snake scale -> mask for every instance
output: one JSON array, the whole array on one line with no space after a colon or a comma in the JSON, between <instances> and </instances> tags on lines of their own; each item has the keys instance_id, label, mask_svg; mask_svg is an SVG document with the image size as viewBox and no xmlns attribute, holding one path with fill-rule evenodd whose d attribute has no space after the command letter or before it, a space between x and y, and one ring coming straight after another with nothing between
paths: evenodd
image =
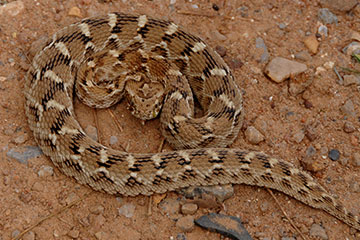
<instances>
[{"instance_id":1,"label":"snake scale","mask_svg":"<svg viewBox=\"0 0 360 240\"><path fill-rule=\"evenodd\" d=\"M25 107L29 125L36 141L42 150L63 173L74 178L80 183L85 184L98 191L129 196L147 195L164 192L195 185L246 184L276 189L312 207L324 210L355 229L360 230L360 221L358 217L349 212L307 173L282 160L268 156L264 153L237 149L225 148L236 138L243 121L242 96L228 67L222 59L199 38L186 32L172 22L153 19L143 15L136 16L118 13L111 13L106 15L82 20L59 31L50 39L34 58L26 77L24 94L26 99ZM152 119L160 113L161 131L171 145L177 151L143 154L123 152L106 147L88 137L75 118L73 103L74 92L86 104L93 107L105 108L117 103L121 98L126 98L132 114L142 119ZM194 116L194 102L199 104L205 114L198 117Z\"/></svg>"}]
</instances>

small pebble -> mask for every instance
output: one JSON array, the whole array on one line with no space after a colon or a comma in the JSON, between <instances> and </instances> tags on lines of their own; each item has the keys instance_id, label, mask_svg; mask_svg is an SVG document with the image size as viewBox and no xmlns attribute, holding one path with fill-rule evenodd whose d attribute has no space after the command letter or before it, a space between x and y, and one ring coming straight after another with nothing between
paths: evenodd
<instances>
[{"instance_id":1,"label":"small pebble","mask_svg":"<svg viewBox=\"0 0 360 240\"><path fill-rule=\"evenodd\" d=\"M79 197L73 192L71 192L65 199L66 206L67 205L72 204L73 202L79 199Z\"/></svg>"},{"instance_id":2,"label":"small pebble","mask_svg":"<svg viewBox=\"0 0 360 240\"><path fill-rule=\"evenodd\" d=\"M85 129L85 131L89 136L91 138L95 141L99 141L98 140L97 128L91 125L88 125Z\"/></svg>"},{"instance_id":3,"label":"small pebble","mask_svg":"<svg viewBox=\"0 0 360 240\"><path fill-rule=\"evenodd\" d=\"M321 171L326 168L326 162L319 160L313 160L310 158L303 158L302 160L301 158L301 163L304 169L311 172L317 172Z\"/></svg>"},{"instance_id":4,"label":"small pebble","mask_svg":"<svg viewBox=\"0 0 360 240\"><path fill-rule=\"evenodd\" d=\"M350 99L346 101L343 106L342 105L340 109L345 115L354 117L356 116L355 109L354 105L351 99Z\"/></svg>"},{"instance_id":5,"label":"small pebble","mask_svg":"<svg viewBox=\"0 0 360 240\"><path fill-rule=\"evenodd\" d=\"M27 140L27 135L23 134L19 136L14 139L14 143L18 145L25 143Z\"/></svg>"},{"instance_id":6,"label":"small pebble","mask_svg":"<svg viewBox=\"0 0 360 240\"><path fill-rule=\"evenodd\" d=\"M352 161L352 165L356 167L360 167L360 153L357 153L357 152L353 154Z\"/></svg>"},{"instance_id":7,"label":"small pebble","mask_svg":"<svg viewBox=\"0 0 360 240\"><path fill-rule=\"evenodd\" d=\"M349 185L349 187L351 191L351 192L358 193L360 192L360 185L359 183L355 181L351 181Z\"/></svg>"},{"instance_id":8,"label":"small pebble","mask_svg":"<svg viewBox=\"0 0 360 240\"><path fill-rule=\"evenodd\" d=\"M39 192L43 192L44 190L44 186L43 184L39 182L35 182L32 187L32 190Z\"/></svg>"},{"instance_id":9,"label":"small pebble","mask_svg":"<svg viewBox=\"0 0 360 240\"><path fill-rule=\"evenodd\" d=\"M30 231L25 234L24 235L22 238L22 240L35 240L35 233L32 231Z\"/></svg>"},{"instance_id":10,"label":"small pebble","mask_svg":"<svg viewBox=\"0 0 360 240\"><path fill-rule=\"evenodd\" d=\"M215 30L210 33L211 37L219 41L223 41L227 40L227 36L226 36L218 31L219 30Z\"/></svg>"},{"instance_id":11,"label":"small pebble","mask_svg":"<svg viewBox=\"0 0 360 240\"><path fill-rule=\"evenodd\" d=\"M331 149L328 154L328 157L333 161L337 161L340 157L340 152L336 149Z\"/></svg>"},{"instance_id":12,"label":"small pebble","mask_svg":"<svg viewBox=\"0 0 360 240\"><path fill-rule=\"evenodd\" d=\"M315 155L316 151L316 150L313 146L309 146L306 151L306 155L307 157L311 157Z\"/></svg>"},{"instance_id":13,"label":"small pebble","mask_svg":"<svg viewBox=\"0 0 360 240\"><path fill-rule=\"evenodd\" d=\"M238 8L237 11L239 11L241 16L241 17L245 18L249 16L249 8L246 6L242 6Z\"/></svg>"},{"instance_id":14,"label":"small pebble","mask_svg":"<svg viewBox=\"0 0 360 240\"><path fill-rule=\"evenodd\" d=\"M101 232L96 232L95 235L96 239L99 240L103 240L110 239L110 238L109 234L108 234L104 232L100 231Z\"/></svg>"},{"instance_id":15,"label":"small pebble","mask_svg":"<svg viewBox=\"0 0 360 240\"><path fill-rule=\"evenodd\" d=\"M299 143L304 139L305 135L304 131L300 130L298 131L294 134L292 138L293 138L293 140L297 143Z\"/></svg>"},{"instance_id":16,"label":"small pebble","mask_svg":"<svg viewBox=\"0 0 360 240\"><path fill-rule=\"evenodd\" d=\"M187 240L186 235L183 233L179 233L178 235L177 233L176 240Z\"/></svg>"},{"instance_id":17,"label":"small pebble","mask_svg":"<svg viewBox=\"0 0 360 240\"><path fill-rule=\"evenodd\" d=\"M291 76L294 76L301 73L306 71L307 70L307 66L305 64L290 60L280 57L274 57L276 58L272 59L265 69L265 74L269 76L272 80L278 83L282 82Z\"/></svg>"},{"instance_id":18,"label":"small pebble","mask_svg":"<svg viewBox=\"0 0 360 240\"><path fill-rule=\"evenodd\" d=\"M313 108L313 104L308 100L306 99L305 98L304 103L305 108L309 109L312 108Z\"/></svg>"},{"instance_id":19,"label":"small pebble","mask_svg":"<svg viewBox=\"0 0 360 240\"><path fill-rule=\"evenodd\" d=\"M97 215L93 218L93 225L96 226L103 226L105 224L106 220L106 218L101 214Z\"/></svg>"},{"instance_id":20,"label":"small pebble","mask_svg":"<svg viewBox=\"0 0 360 240\"><path fill-rule=\"evenodd\" d=\"M328 35L328 29L325 25L321 25L320 27L319 25L318 32L321 36L327 37Z\"/></svg>"},{"instance_id":21,"label":"small pebble","mask_svg":"<svg viewBox=\"0 0 360 240\"><path fill-rule=\"evenodd\" d=\"M70 230L67 234L68 236L74 239L78 238L80 234L80 232L78 230L74 229Z\"/></svg>"},{"instance_id":22,"label":"small pebble","mask_svg":"<svg viewBox=\"0 0 360 240\"><path fill-rule=\"evenodd\" d=\"M118 142L118 138L115 136L111 136L110 139L109 143L111 144L109 145L114 145Z\"/></svg>"},{"instance_id":23,"label":"small pebble","mask_svg":"<svg viewBox=\"0 0 360 240\"><path fill-rule=\"evenodd\" d=\"M348 133L352 133L356 130L352 123L348 121L347 120L344 124L344 128L343 126L344 132Z\"/></svg>"},{"instance_id":24,"label":"small pebble","mask_svg":"<svg viewBox=\"0 0 360 240\"><path fill-rule=\"evenodd\" d=\"M239 68L243 66L244 64L240 59L236 58L235 59L231 59L228 63L230 68L234 70Z\"/></svg>"},{"instance_id":25,"label":"small pebble","mask_svg":"<svg viewBox=\"0 0 360 240\"><path fill-rule=\"evenodd\" d=\"M54 172L53 167L46 165L42 165L44 166L41 166L38 172L38 176L41 177L45 177L52 176Z\"/></svg>"},{"instance_id":26,"label":"small pebble","mask_svg":"<svg viewBox=\"0 0 360 240\"><path fill-rule=\"evenodd\" d=\"M332 61L328 61L323 64L323 65L326 69L330 70L334 68L335 63Z\"/></svg>"},{"instance_id":27,"label":"small pebble","mask_svg":"<svg viewBox=\"0 0 360 240\"><path fill-rule=\"evenodd\" d=\"M260 204L260 210L264 213L268 211L269 207L269 203L267 201Z\"/></svg>"},{"instance_id":28,"label":"small pebble","mask_svg":"<svg viewBox=\"0 0 360 240\"><path fill-rule=\"evenodd\" d=\"M247 128L245 132L246 139L251 143L253 144L257 144L263 141L264 141L265 138L264 135L259 132L255 127L251 126Z\"/></svg>"},{"instance_id":29,"label":"small pebble","mask_svg":"<svg viewBox=\"0 0 360 240\"><path fill-rule=\"evenodd\" d=\"M357 84L360 85L360 78L359 78L354 75L344 75L343 78L344 82L344 86L348 86L353 84Z\"/></svg>"},{"instance_id":30,"label":"small pebble","mask_svg":"<svg viewBox=\"0 0 360 240\"><path fill-rule=\"evenodd\" d=\"M127 203L128 204L125 204L118 209L119 216L120 215L122 215L126 217L126 218L130 218L133 217L135 210L135 205Z\"/></svg>"},{"instance_id":31,"label":"small pebble","mask_svg":"<svg viewBox=\"0 0 360 240\"><path fill-rule=\"evenodd\" d=\"M324 146L320 148L320 154L322 155L326 155L328 152L329 151L327 147L325 146Z\"/></svg>"},{"instance_id":32,"label":"small pebble","mask_svg":"<svg viewBox=\"0 0 360 240\"><path fill-rule=\"evenodd\" d=\"M181 212L186 215L191 215L195 213L197 211L198 207L196 204L192 203L188 203L184 204L181 208Z\"/></svg>"},{"instance_id":33,"label":"small pebble","mask_svg":"<svg viewBox=\"0 0 360 240\"><path fill-rule=\"evenodd\" d=\"M219 11L219 8L217 4L216 6L215 2L212 6L212 7L215 11Z\"/></svg>"},{"instance_id":34,"label":"small pebble","mask_svg":"<svg viewBox=\"0 0 360 240\"><path fill-rule=\"evenodd\" d=\"M312 57L311 56L308 52L309 51L302 51L300 52L296 54L295 53L295 58L305 62L311 61Z\"/></svg>"},{"instance_id":35,"label":"small pebble","mask_svg":"<svg viewBox=\"0 0 360 240\"><path fill-rule=\"evenodd\" d=\"M71 16L73 16L81 18L83 17L81 13L81 10L77 7L73 7L68 11L68 15Z\"/></svg>"},{"instance_id":36,"label":"small pebble","mask_svg":"<svg viewBox=\"0 0 360 240\"><path fill-rule=\"evenodd\" d=\"M311 228L309 232L310 237L317 237L318 239L327 240L328 238L327 234L324 228L318 224L313 224L311 227Z\"/></svg>"},{"instance_id":37,"label":"small pebble","mask_svg":"<svg viewBox=\"0 0 360 240\"><path fill-rule=\"evenodd\" d=\"M266 45L263 39L259 37L257 37L255 41L255 46L257 50L258 48L257 53L258 51L260 56L256 56L257 60L261 63L266 63L268 61L269 57L270 56Z\"/></svg>"},{"instance_id":38,"label":"small pebble","mask_svg":"<svg viewBox=\"0 0 360 240\"><path fill-rule=\"evenodd\" d=\"M310 141L314 141L316 139L318 135L316 130L313 126L309 125L307 127L306 125L305 131L305 135Z\"/></svg>"},{"instance_id":39,"label":"small pebble","mask_svg":"<svg viewBox=\"0 0 360 240\"><path fill-rule=\"evenodd\" d=\"M284 30L286 28L286 24L284 23L279 23L278 26L281 30Z\"/></svg>"},{"instance_id":40,"label":"small pebble","mask_svg":"<svg viewBox=\"0 0 360 240\"><path fill-rule=\"evenodd\" d=\"M198 9L199 8L197 4L191 4L191 7L195 9Z\"/></svg>"},{"instance_id":41,"label":"small pebble","mask_svg":"<svg viewBox=\"0 0 360 240\"><path fill-rule=\"evenodd\" d=\"M170 198L166 198L168 199L163 200L159 205L161 212L167 216L172 217L176 216L179 213L180 209L180 203L178 200Z\"/></svg>"},{"instance_id":42,"label":"small pebble","mask_svg":"<svg viewBox=\"0 0 360 240\"><path fill-rule=\"evenodd\" d=\"M189 232L193 230L194 226L194 217L189 215L190 216L180 217L176 223L176 227L180 229L181 231L185 232Z\"/></svg>"},{"instance_id":43,"label":"small pebble","mask_svg":"<svg viewBox=\"0 0 360 240\"><path fill-rule=\"evenodd\" d=\"M89 209L91 213L95 214L96 215L103 214L104 212L104 207L101 205L96 205L94 206Z\"/></svg>"},{"instance_id":44,"label":"small pebble","mask_svg":"<svg viewBox=\"0 0 360 240\"><path fill-rule=\"evenodd\" d=\"M11 233L11 237L14 238L16 238L20 233L20 231L16 229L17 230L15 230Z\"/></svg>"},{"instance_id":45,"label":"small pebble","mask_svg":"<svg viewBox=\"0 0 360 240\"><path fill-rule=\"evenodd\" d=\"M19 198L22 202L27 203L29 203L32 199L32 194L28 192L21 192L19 196Z\"/></svg>"},{"instance_id":46,"label":"small pebble","mask_svg":"<svg viewBox=\"0 0 360 240\"><path fill-rule=\"evenodd\" d=\"M224 47L219 45L215 47L215 51L222 57L224 57L226 54L227 49Z\"/></svg>"},{"instance_id":47,"label":"small pebble","mask_svg":"<svg viewBox=\"0 0 360 240\"><path fill-rule=\"evenodd\" d=\"M329 9L325 8L320 8L318 12L318 17L320 21L324 24L329 24L336 23L337 25L338 21L337 16L332 13Z\"/></svg>"},{"instance_id":48,"label":"small pebble","mask_svg":"<svg viewBox=\"0 0 360 240\"><path fill-rule=\"evenodd\" d=\"M319 43L314 35L309 35L311 36L306 37L304 41L305 46L307 47L312 54L316 54L318 50L319 44Z\"/></svg>"}]
</instances>

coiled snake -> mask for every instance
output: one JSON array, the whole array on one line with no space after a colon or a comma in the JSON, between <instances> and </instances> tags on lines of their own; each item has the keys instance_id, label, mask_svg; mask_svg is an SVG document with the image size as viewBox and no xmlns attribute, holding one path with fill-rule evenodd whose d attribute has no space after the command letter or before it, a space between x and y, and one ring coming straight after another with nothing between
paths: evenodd
<instances>
[{"instance_id":1,"label":"coiled snake","mask_svg":"<svg viewBox=\"0 0 360 240\"><path fill-rule=\"evenodd\" d=\"M220 57L199 38L187 33L172 22L153 19L143 15L135 16L117 13L111 13L107 15L83 20L58 31L34 58L26 77L25 90L26 103L25 107L29 125L38 144L44 152L63 173L94 189L112 194L120 194L130 196L141 194L147 195L169 191L193 185L211 185L233 183L263 186L281 191L312 207L324 210L360 231L360 219L349 212L307 173L282 160L274 158L260 152L226 148L236 137L242 124L243 113L241 93L228 67ZM161 131L171 145L176 149L190 149L150 154L136 154L113 150L94 141L86 135L75 118L73 104L74 89L79 98L89 106L100 107L109 107L125 97L128 101L133 114L142 119L150 119L156 117L161 109ZM194 98L204 111L204 117L194 117Z\"/></svg>"}]
</instances>

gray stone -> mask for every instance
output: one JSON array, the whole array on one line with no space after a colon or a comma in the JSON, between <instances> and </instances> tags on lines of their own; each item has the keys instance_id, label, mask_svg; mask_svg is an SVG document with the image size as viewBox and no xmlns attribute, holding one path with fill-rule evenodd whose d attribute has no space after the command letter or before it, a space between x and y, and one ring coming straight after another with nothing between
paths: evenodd
<instances>
[{"instance_id":1,"label":"gray stone","mask_svg":"<svg viewBox=\"0 0 360 240\"><path fill-rule=\"evenodd\" d=\"M336 149L331 149L328 154L328 157L333 161L337 161L340 157L340 152Z\"/></svg>"},{"instance_id":2,"label":"gray stone","mask_svg":"<svg viewBox=\"0 0 360 240\"><path fill-rule=\"evenodd\" d=\"M319 25L318 32L321 36L327 37L328 35L328 29L325 25L321 25L320 27Z\"/></svg>"},{"instance_id":3,"label":"gray stone","mask_svg":"<svg viewBox=\"0 0 360 240\"><path fill-rule=\"evenodd\" d=\"M251 236L250 235L246 229L242 224L241 219L237 218L238 217L224 215L222 214L211 213L207 215L205 215L195 220L195 223L201 227L213 231L215 231L223 235L232 239L245 240L252 240Z\"/></svg>"},{"instance_id":4,"label":"gray stone","mask_svg":"<svg viewBox=\"0 0 360 240\"><path fill-rule=\"evenodd\" d=\"M318 237L318 238L323 240L327 240L328 238L327 234L324 228L318 224L313 224L311 227L310 232L309 230L310 237Z\"/></svg>"},{"instance_id":5,"label":"gray stone","mask_svg":"<svg viewBox=\"0 0 360 240\"><path fill-rule=\"evenodd\" d=\"M325 24L329 24L336 23L337 25L338 21L337 16L332 13L328 8L320 8L318 12L318 17L321 22Z\"/></svg>"},{"instance_id":6,"label":"gray stone","mask_svg":"<svg viewBox=\"0 0 360 240\"><path fill-rule=\"evenodd\" d=\"M281 30L284 30L285 29L287 25L284 23L279 23L278 26Z\"/></svg>"},{"instance_id":7,"label":"gray stone","mask_svg":"<svg viewBox=\"0 0 360 240\"><path fill-rule=\"evenodd\" d=\"M248 17L249 13L248 15L249 8L246 6L242 6L238 8L237 11L239 11L241 16L241 17L245 18Z\"/></svg>"},{"instance_id":8,"label":"gray stone","mask_svg":"<svg viewBox=\"0 0 360 240\"><path fill-rule=\"evenodd\" d=\"M118 138L115 136L111 136L110 139L109 143L111 144L109 145L113 145L117 143L118 142Z\"/></svg>"},{"instance_id":9,"label":"gray stone","mask_svg":"<svg viewBox=\"0 0 360 240\"><path fill-rule=\"evenodd\" d=\"M25 147L14 148L10 149L7 153L7 156L16 160L21 163L26 164L27 164L29 158L30 159L39 156L43 154L40 148L36 146L27 146Z\"/></svg>"},{"instance_id":10,"label":"gray stone","mask_svg":"<svg viewBox=\"0 0 360 240\"><path fill-rule=\"evenodd\" d=\"M119 216L120 215L122 215L126 217L127 218L129 218L133 217L135 210L135 205L127 203L125 204L118 209Z\"/></svg>"},{"instance_id":11,"label":"gray stone","mask_svg":"<svg viewBox=\"0 0 360 240\"><path fill-rule=\"evenodd\" d=\"M178 235L177 233L176 240L186 240L187 239L185 234L183 233L179 233Z\"/></svg>"},{"instance_id":12,"label":"gray stone","mask_svg":"<svg viewBox=\"0 0 360 240\"><path fill-rule=\"evenodd\" d=\"M259 37L257 37L256 40L256 48L258 49L262 49L262 53L260 57L261 58L257 60L261 63L266 63L268 61L269 57L269 53L267 48L263 39Z\"/></svg>"},{"instance_id":13,"label":"gray stone","mask_svg":"<svg viewBox=\"0 0 360 240\"><path fill-rule=\"evenodd\" d=\"M307 157L311 157L315 155L316 151L316 150L313 146L309 146L306 151L306 155Z\"/></svg>"},{"instance_id":14,"label":"gray stone","mask_svg":"<svg viewBox=\"0 0 360 240\"><path fill-rule=\"evenodd\" d=\"M278 83L282 82L286 79L290 77L306 71L307 70L307 66L305 64L294 61L289 60L281 57L274 57L276 58L272 59L265 69L265 74L269 76L272 80Z\"/></svg>"}]
</instances>

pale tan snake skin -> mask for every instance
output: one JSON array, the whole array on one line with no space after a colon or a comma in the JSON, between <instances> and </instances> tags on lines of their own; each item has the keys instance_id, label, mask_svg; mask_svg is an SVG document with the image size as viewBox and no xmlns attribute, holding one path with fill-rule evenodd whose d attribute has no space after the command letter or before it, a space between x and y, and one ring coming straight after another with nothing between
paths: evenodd
<instances>
[{"instance_id":1,"label":"pale tan snake skin","mask_svg":"<svg viewBox=\"0 0 360 240\"><path fill-rule=\"evenodd\" d=\"M141 194L148 195L164 192L195 185L211 185L232 183L262 186L278 190L312 207L321 209L360 231L360 219L349 212L307 173L282 160L270 157L260 152L226 148L236 137L242 124L243 113L241 93L228 67L220 57L199 38L185 32L174 23L149 18L143 15L137 16L115 13L104 16L87 19L60 30L34 58L27 75L24 89L26 101L25 107L29 125L39 146L61 171L96 190L114 194L133 196ZM150 154L136 154L113 150L94 141L86 135L75 118L73 106L74 89L82 101L91 106L108 107L125 97L128 101L133 114L142 119L156 118L161 108L161 130L171 145L177 149L190 148L192 149ZM194 98L199 102L205 114L198 118L193 117L194 105Z\"/></svg>"}]
</instances>

